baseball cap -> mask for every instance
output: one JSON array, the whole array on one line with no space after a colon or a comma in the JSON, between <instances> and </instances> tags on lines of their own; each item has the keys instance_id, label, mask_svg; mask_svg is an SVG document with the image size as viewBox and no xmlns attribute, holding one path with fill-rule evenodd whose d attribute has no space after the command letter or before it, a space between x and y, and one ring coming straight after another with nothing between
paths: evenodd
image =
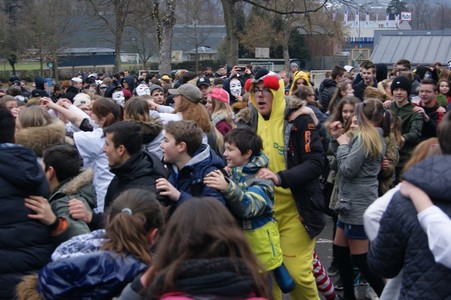
<instances>
[{"instance_id":1,"label":"baseball cap","mask_svg":"<svg viewBox=\"0 0 451 300\"><path fill-rule=\"evenodd\" d=\"M36 89L32 91L32 97L47 97L49 96L45 91L38 89Z\"/></svg>"},{"instance_id":2,"label":"baseball cap","mask_svg":"<svg viewBox=\"0 0 451 300\"><path fill-rule=\"evenodd\" d=\"M199 77L196 82L196 86L199 87L199 86L204 85L211 86L211 83L208 77L202 76L204 77Z\"/></svg>"},{"instance_id":3,"label":"baseball cap","mask_svg":"<svg viewBox=\"0 0 451 300\"><path fill-rule=\"evenodd\" d=\"M90 105L91 103L91 99L89 95L84 93L77 93L73 99L73 105L75 105L77 107L81 105Z\"/></svg>"},{"instance_id":4,"label":"baseball cap","mask_svg":"<svg viewBox=\"0 0 451 300\"><path fill-rule=\"evenodd\" d=\"M223 89L221 88L213 88L209 94L207 95L222 102L229 104L229 93Z\"/></svg>"},{"instance_id":5,"label":"baseball cap","mask_svg":"<svg viewBox=\"0 0 451 300\"><path fill-rule=\"evenodd\" d=\"M170 79L169 75L164 75L160 77L162 78L161 79L168 82L170 81Z\"/></svg>"},{"instance_id":6,"label":"baseball cap","mask_svg":"<svg viewBox=\"0 0 451 300\"><path fill-rule=\"evenodd\" d=\"M350 65L345 65L344 68L346 71L347 72L349 72L353 69L355 68Z\"/></svg>"},{"instance_id":7,"label":"baseball cap","mask_svg":"<svg viewBox=\"0 0 451 300\"><path fill-rule=\"evenodd\" d=\"M81 78L77 77L73 77L71 80L71 81L79 83L82 83L83 81Z\"/></svg>"},{"instance_id":8,"label":"baseball cap","mask_svg":"<svg viewBox=\"0 0 451 300\"><path fill-rule=\"evenodd\" d=\"M199 103L202 98L202 94L198 87L195 86L191 84L184 84L182 85L176 89L169 89L168 92L173 95L181 95L188 99L189 100L194 103Z\"/></svg>"}]
</instances>

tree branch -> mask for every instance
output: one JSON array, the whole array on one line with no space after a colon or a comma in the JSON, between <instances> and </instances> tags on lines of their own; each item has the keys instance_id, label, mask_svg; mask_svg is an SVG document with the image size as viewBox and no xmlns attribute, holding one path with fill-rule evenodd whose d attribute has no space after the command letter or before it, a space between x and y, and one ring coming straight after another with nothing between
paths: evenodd
<instances>
[{"instance_id":1,"label":"tree branch","mask_svg":"<svg viewBox=\"0 0 451 300\"><path fill-rule=\"evenodd\" d=\"M297 11L294 7L291 11L284 11L273 8L266 6L259 1L247 0L243 0L243 2L245 2L261 9L278 14L284 15L297 14L306 14L316 12L323 8L329 1L330 0L323 0L323 2L317 7L312 9L298 10Z\"/></svg>"}]
</instances>

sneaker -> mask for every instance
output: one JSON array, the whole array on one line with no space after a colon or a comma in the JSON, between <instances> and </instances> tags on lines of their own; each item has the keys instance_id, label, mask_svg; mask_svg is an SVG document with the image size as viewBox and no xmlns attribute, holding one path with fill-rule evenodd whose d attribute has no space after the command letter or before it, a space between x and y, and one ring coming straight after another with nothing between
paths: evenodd
<instances>
[{"instance_id":1,"label":"sneaker","mask_svg":"<svg viewBox=\"0 0 451 300\"><path fill-rule=\"evenodd\" d=\"M359 299L360 297L359 288L358 286L354 286L354 291L355 299Z\"/></svg>"},{"instance_id":2,"label":"sneaker","mask_svg":"<svg viewBox=\"0 0 451 300\"><path fill-rule=\"evenodd\" d=\"M370 285L367 285L366 288L365 294L367 299L375 300L379 300L379 298L376 293Z\"/></svg>"},{"instance_id":3,"label":"sneaker","mask_svg":"<svg viewBox=\"0 0 451 300\"><path fill-rule=\"evenodd\" d=\"M335 283L334 286L336 291L337 290L343 290L343 285L340 277Z\"/></svg>"},{"instance_id":4,"label":"sneaker","mask_svg":"<svg viewBox=\"0 0 451 300\"><path fill-rule=\"evenodd\" d=\"M355 272L353 283L355 287L360 286L364 286L368 285L368 283L366 279L364 277L360 272L356 273Z\"/></svg>"},{"instance_id":5,"label":"sneaker","mask_svg":"<svg viewBox=\"0 0 451 300\"><path fill-rule=\"evenodd\" d=\"M332 277L337 275L338 273L338 269L334 263L332 262L330 266L328 267L327 272L329 277Z\"/></svg>"}]
</instances>

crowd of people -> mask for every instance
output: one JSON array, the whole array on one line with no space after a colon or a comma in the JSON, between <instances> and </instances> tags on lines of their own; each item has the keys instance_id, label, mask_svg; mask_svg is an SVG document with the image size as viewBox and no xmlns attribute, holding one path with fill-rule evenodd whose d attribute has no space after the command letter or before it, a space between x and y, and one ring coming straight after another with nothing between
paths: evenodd
<instances>
[{"instance_id":1,"label":"crowd of people","mask_svg":"<svg viewBox=\"0 0 451 300\"><path fill-rule=\"evenodd\" d=\"M309 72L292 63L289 69L278 73L251 66L220 67L215 73L209 68L199 74L179 69L174 75L146 73L135 76L126 71L111 75L96 73L75 76L52 86L41 77L36 77L31 91L17 76L11 77L8 89L0 94L0 255L0 299L282 299L282 293L290 293L292 299L356 299L355 286L364 283L367 297L373 299L447 299L451 294L451 204L449 199L451 152L451 66L413 66L403 58L390 67L363 60L356 71L352 66L335 66L316 87ZM333 220L333 259L327 271L315 251L315 240L325 227L327 217ZM331 276L340 276L333 285Z\"/></svg>"}]
</instances>

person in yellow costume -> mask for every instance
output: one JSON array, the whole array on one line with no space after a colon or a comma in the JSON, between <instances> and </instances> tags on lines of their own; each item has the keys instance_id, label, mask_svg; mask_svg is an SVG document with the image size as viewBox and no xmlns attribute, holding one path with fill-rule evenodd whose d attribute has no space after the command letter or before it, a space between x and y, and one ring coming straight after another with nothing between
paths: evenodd
<instances>
[{"instance_id":1,"label":"person in yellow costume","mask_svg":"<svg viewBox=\"0 0 451 300\"><path fill-rule=\"evenodd\" d=\"M294 76L292 84L290 88L289 95L293 94L300 86L300 85L304 85L309 87L313 87L312 86L310 82L310 74L309 72L299 71L295 73Z\"/></svg>"},{"instance_id":2,"label":"person in yellow costume","mask_svg":"<svg viewBox=\"0 0 451 300\"><path fill-rule=\"evenodd\" d=\"M296 300L319 299L318 293L312 270L312 262L315 238L325 226L325 220L320 208L324 201L320 187L319 178L324 169L323 149L317 127L310 115L296 113L293 118L294 111L288 108L285 100L283 81L276 74L261 68L255 75L254 79L247 81L245 87L250 93L250 98L257 111L257 115L255 127L257 134L263 139L263 148L269 159L268 168L260 170L257 177L270 179L275 183L274 200L274 211L278 223L284 263L296 284L296 288L291 293L292 298ZM281 299L281 291L273 284L273 299Z\"/></svg>"}]
</instances>

